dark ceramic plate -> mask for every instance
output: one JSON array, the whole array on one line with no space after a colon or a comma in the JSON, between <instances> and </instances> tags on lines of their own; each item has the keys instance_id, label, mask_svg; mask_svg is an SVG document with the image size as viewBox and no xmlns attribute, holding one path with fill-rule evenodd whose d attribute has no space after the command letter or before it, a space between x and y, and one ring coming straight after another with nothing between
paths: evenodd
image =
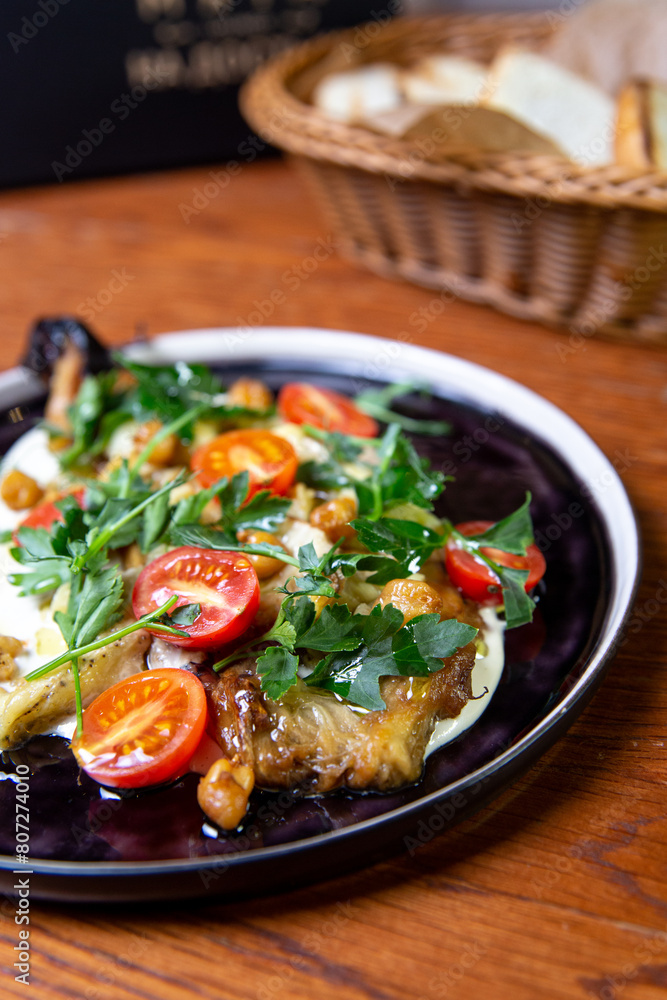
<instances>
[{"instance_id":1,"label":"dark ceramic plate","mask_svg":"<svg viewBox=\"0 0 667 1000\"><path fill-rule=\"evenodd\" d=\"M351 334L287 328L252 331L218 330L171 334L129 349L134 358L151 362L204 361L219 369L227 379L241 372L258 372L275 388L287 380L311 380L353 395L371 383L411 379L429 385L433 399L412 395L403 404L406 414L450 420L454 429L448 439L416 438L417 447L455 480L447 486L440 510L454 520L496 519L516 508L530 489L536 534L548 564L535 622L506 635L506 664L501 683L486 712L470 730L429 757L420 783L388 795L342 793L316 799L258 792L242 832L220 838L204 823L195 798L196 777L189 777L168 788L125 798L110 796L77 770L66 743L58 737L40 737L6 758L0 786L0 838L2 889L13 886L15 766L29 764L31 893L37 897L67 900L134 900L274 891L375 861L395 850L411 849L471 814L523 773L571 724L599 685L633 601L639 570L639 539L631 506L615 469L576 423L545 400L505 377L456 358L408 345ZM4 408L4 448L27 426L43 400L43 386L19 368L0 377L0 399ZM18 404L24 419L17 429L15 421Z\"/></svg>"}]
</instances>

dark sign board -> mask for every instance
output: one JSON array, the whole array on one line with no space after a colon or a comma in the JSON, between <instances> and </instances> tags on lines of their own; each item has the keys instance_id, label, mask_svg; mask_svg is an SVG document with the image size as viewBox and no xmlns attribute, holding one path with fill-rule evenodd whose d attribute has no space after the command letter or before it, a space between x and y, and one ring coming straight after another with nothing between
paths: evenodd
<instances>
[{"instance_id":1,"label":"dark sign board","mask_svg":"<svg viewBox=\"0 0 667 1000\"><path fill-rule=\"evenodd\" d=\"M248 74L268 56L319 32L372 20L383 23L396 8L396 0L372 2L361 0L4 0L0 6L0 44L5 48L0 63L0 130L5 137L4 154L0 161L0 185L66 181L86 176L224 160L238 156L239 145L251 135L237 108L238 86Z\"/></svg>"}]
</instances>

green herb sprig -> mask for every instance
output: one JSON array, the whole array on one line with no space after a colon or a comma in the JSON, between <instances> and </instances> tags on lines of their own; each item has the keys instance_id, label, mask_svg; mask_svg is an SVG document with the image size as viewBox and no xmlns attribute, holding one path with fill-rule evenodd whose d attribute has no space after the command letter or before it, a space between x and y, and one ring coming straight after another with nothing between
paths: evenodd
<instances>
[{"instance_id":1,"label":"green herb sprig","mask_svg":"<svg viewBox=\"0 0 667 1000\"><path fill-rule=\"evenodd\" d=\"M262 679L261 688L273 701L279 698L298 682L299 652L312 651L325 653L305 680L307 685L328 690L369 711L387 707L380 693L380 678L384 676L425 676L443 667L443 659L452 655L475 637L478 629L453 619L442 622L437 614L420 615L404 626L403 613L391 605L375 607L368 615L352 614L345 605L327 605L317 619L314 605L308 596L291 594L284 599L276 622L272 629L251 643L246 644L214 666L218 670L224 669L255 646L273 642L257 659L257 672Z\"/></svg>"},{"instance_id":2,"label":"green herb sprig","mask_svg":"<svg viewBox=\"0 0 667 1000\"><path fill-rule=\"evenodd\" d=\"M144 628L148 628L160 634L187 638L188 634L181 626L191 625L201 612L201 606L197 604L182 605L173 614L169 614L180 599L179 595L173 595L170 599L154 611L118 630L93 641L84 642L70 647L67 651L25 676L27 681L36 680L47 675L59 667L70 662L74 678L77 721L77 734L82 732L82 709L80 679L78 667L79 659Z\"/></svg>"},{"instance_id":3,"label":"green herb sprig","mask_svg":"<svg viewBox=\"0 0 667 1000\"><path fill-rule=\"evenodd\" d=\"M445 436L451 432L451 424L446 421L422 420L408 417L395 412L391 407L394 400L419 390L424 396L429 394L426 388L411 382L391 384L382 389L370 389L361 393L356 397L355 402L359 409L376 419L386 423L397 423L405 431L418 434L434 436Z\"/></svg>"}]
</instances>

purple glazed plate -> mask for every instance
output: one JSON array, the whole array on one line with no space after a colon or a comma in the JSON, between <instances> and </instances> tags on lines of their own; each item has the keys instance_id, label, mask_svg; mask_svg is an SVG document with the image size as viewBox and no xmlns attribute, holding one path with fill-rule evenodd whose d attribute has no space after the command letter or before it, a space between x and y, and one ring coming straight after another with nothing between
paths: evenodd
<instances>
[{"instance_id":1,"label":"purple glazed plate","mask_svg":"<svg viewBox=\"0 0 667 1000\"><path fill-rule=\"evenodd\" d=\"M242 373L259 374L275 389L286 381L307 380L353 395L374 384L409 380L429 387L431 399L415 393L400 402L406 415L450 420L453 432L446 438L414 438L418 450L455 479L448 484L437 511L453 520L498 519L517 507L530 489L536 536L548 562L535 621L506 635L503 678L485 713L472 728L428 757L420 783L389 794L338 793L316 798L257 792L242 831L223 837L207 824L195 801L196 775L152 792L118 798L79 773L66 742L56 736L40 737L5 757L0 782L0 889L9 893L15 880L14 782L17 763L30 767L30 847L31 895L48 899L117 902L271 892L368 864L423 841L466 818L507 787L565 732L590 699L615 651L634 599L640 570L640 543L633 511L617 472L585 432L560 410L522 385L467 361L422 348L360 335L316 329L268 328L246 332L231 328L168 334L127 349L133 359L150 363L205 362L229 380ZM0 374L2 452L38 419L44 400L44 384L24 368Z\"/></svg>"}]
</instances>

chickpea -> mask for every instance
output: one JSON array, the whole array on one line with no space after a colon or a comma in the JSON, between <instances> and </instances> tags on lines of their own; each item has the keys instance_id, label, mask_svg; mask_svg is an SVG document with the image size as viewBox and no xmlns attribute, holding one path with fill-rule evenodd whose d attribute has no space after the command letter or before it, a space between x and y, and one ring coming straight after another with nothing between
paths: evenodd
<instances>
[{"instance_id":1,"label":"chickpea","mask_svg":"<svg viewBox=\"0 0 667 1000\"><path fill-rule=\"evenodd\" d=\"M435 613L442 614L443 603L438 591L427 583L418 580L402 579L395 579L387 583L383 588L378 601L383 607L391 604L403 613L405 623L422 614Z\"/></svg>"},{"instance_id":2,"label":"chickpea","mask_svg":"<svg viewBox=\"0 0 667 1000\"><path fill-rule=\"evenodd\" d=\"M232 384L227 393L228 400L231 404L256 410L265 410L273 405L273 395L268 386L260 380L247 377L241 377Z\"/></svg>"},{"instance_id":3,"label":"chickpea","mask_svg":"<svg viewBox=\"0 0 667 1000\"><path fill-rule=\"evenodd\" d=\"M238 826L247 810L248 800L254 786L254 773L251 767L243 765L234 765L227 759L220 757L209 769L206 775L200 779L197 791L198 803L207 816L223 829L232 830Z\"/></svg>"},{"instance_id":4,"label":"chickpea","mask_svg":"<svg viewBox=\"0 0 667 1000\"><path fill-rule=\"evenodd\" d=\"M451 583L443 567L439 563L427 562L422 571L426 577L427 581L438 593L442 600L443 606L441 614L443 619L458 619L464 612L464 601L459 592Z\"/></svg>"},{"instance_id":5,"label":"chickpea","mask_svg":"<svg viewBox=\"0 0 667 1000\"><path fill-rule=\"evenodd\" d=\"M16 672L16 665L14 657L22 652L24 643L14 637L1 635L0 638L0 681L7 681L12 679Z\"/></svg>"},{"instance_id":6,"label":"chickpea","mask_svg":"<svg viewBox=\"0 0 667 1000\"><path fill-rule=\"evenodd\" d=\"M35 481L36 480L15 469L10 471L4 479L0 488L0 495L9 508L16 511L32 507L43 498L43 491Z\"/></svg>"},{"instance_id":7,"label":"chickpea","mask_svg":"<svg viewBox=\"0 0 667 1000\"><path fill-rule=\"evenodd\" d=\"M173 464L178 444L178 439L175 434L170 434L153 449L148 460L152 466L163 468ZM153 419L141 425L134 436L134 447L133 458L136 459L153 437L160 431L163 426L159 420Z\"/></svg>"},{"instance_id":8,"label":"chickpea","mask_svg":"<svg viewBox=\"0 0 667 1000\"><path fill-rule=\"evenodd\" d=\"M355 537L355 532L350 523L357 515L357 506L353 498L344 496L323 503L313 509L309 518L311 526L318 528L326 534L330 541L335 542L342 537L349 539Z\"/></svg>"},{"instance_id":9,"label":"chickpea","mask_svg":"<svg viewBox=\"0 0 667 1000\"><path fill-rule=\"evenodd\" d=\"M268 556L247 554L247 558L253 565L259 579L264 580L274 575L286 565L279 559ZM245 544L268 544L284 548L279 538L275 535L265 531L246 529L238 532L238 539Z\"/></svg>"}]
</instances>

